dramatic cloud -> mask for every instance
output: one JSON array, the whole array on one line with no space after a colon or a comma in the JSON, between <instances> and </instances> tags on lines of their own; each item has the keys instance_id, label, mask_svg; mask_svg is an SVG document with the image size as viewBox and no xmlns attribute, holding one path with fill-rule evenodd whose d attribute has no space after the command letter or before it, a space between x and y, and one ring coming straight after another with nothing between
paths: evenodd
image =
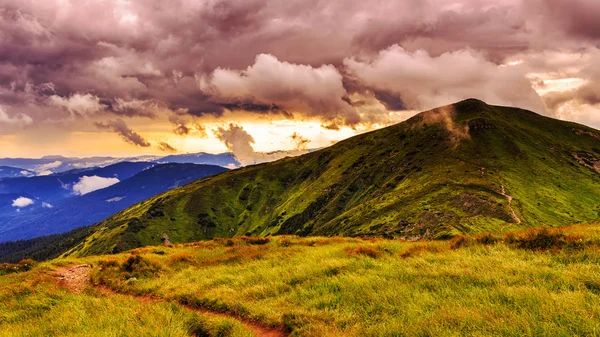
<instances>
[{"instance_id":1,"label":"dramatic cloud","mask_svg":"<svg viewBox=\"0 0 600 337\"><path fill-rule=\"evenodd\" d=\"M95 125L99 128L105 130L109 130L115 132L121 136L123 140L137 146L144 147L148 147L152 145L147 141L140 135L127 126L127 124L121 119L117 119L115 120L111 120L107 122L96 122Z\"/></svg>"},{"instance_id":2,"label":"dramatic cloud","mask_svg":"<svg viewBox=\"0 0 600 337\"><path fill-rule=\"evenodd\" d=\"M161 151L168 152L177 152L177 149L176 149L168 143L163 141L161 141L160 143L159 141L158 147Z\"/></svg>"},{"instance_id":3,"label":"dramatic cloud","mask_svg":"<svg viewBox=\"0 0 600 337\"><path fill-rule=\"evenodd\" d=\"M18 208L23 208L31 205L35 203L34 202L32 199L25 197L20 197L14 200L13 201L12 206Z\"/></svg>"},{"instance_id":4,"label":"dramatic cloud","mask_svg":"<svg viewBox=\"0 0 600 337\"><path fill-rule=\"evenodd\" d=\"M16 127L18 128L30 125L33 123L33 119L27 115L23 113L18 113L13 116L9 116L5 109L0 105L0 126L2 125L7 126L12 128Z\"/></svg>"},{"instance_id":5,"label":"dramatic cloud","mask_svg":"<svg viewBox=\"0 0 600 337\"><path fill-rule=\"evenodd\" d=\"M178 135L185 135L194 134L200 137L206 137L207 135L205 127L184 117L181 113L177 114L178 113L169 116L169 121L175 126L173 132Z\"/></svg>"},{"instance_id":6,"label":"dramatic cloud","mask_svg":"<svg viewBox=\"0 0 600 337\"><path fill-rule=\"evenodd\" d=\"M317 116L327 120L341 119L348 124L355 124L360 122L360 118L356 112L343 98L347 93L342 83L342 76L333 65L323 65L317 68L307 65L292 64L287 62L282 62L272 55L259 54L253 65L244 70L236 70L217 68L211 75L202 77L200 81L200 88L204 91L225 102L243 102L250 101L265 106L281 106L288 110L312 117ZM274 112L281 112L279 108Z\"/></svg>"},{"instance_id":7,"label":"dramatic cloud","mask_svg":"<svg viewBox=\"0 0 600 337\"><path fill-rule=\"evenodd\" d=\"M499 66L486 60L480 53L469 50L446 53L433 57L425 51L408 52L398 45L394 45L367 61L359 61L355 59L346 59L344 63L350 76L366 86L378 90L385 90L396 93L403 106L409 109L425 110L470 97L478 98L492 104L504 104L526 108L541 113L545 112L543 102L531 86L529 80L525 77L526 69L518 65L510 66Z\"/></svg>"},{"instance_id":8,"label":"dramatic cloud","mask_svg":"<svg viewBox=\"0 0 600 337\"><path fill-rule=\"evenodd\" d=\"M79 195L84 195L94 191L108 187L120 182L118 178L107 178L96 176L83 176L77 183L73 185L73 190L74 194Z\"/></svg>"},{"instance_id":9,"label":"dramatic cloud","mask_svg":"<svg viewBox=\"0 0 600 337\"><path fill-rule=\"evenodd\" d=\"M238 161L243 165L248 165L271 161L283 158L287 156L292 156L308 152L304 150L298 151L279 151L271 153L266 153L256 152L253 147L255 141L253 137L240 126L235 124L229 124L227 128L218 127L214 132L218 139L222 141L225 144L229 151L233 153Z\"/></svg>"},{"instance_id":10,"label":"dramatic cloud","mask_svg":"<svg viewBox=\"0 0 600 337\"><path fill-rule=\"evenodd\" d=\"M121 120L127 117L146 118L148 123L171 123L174 135L185 137L206 137L206 119L225 125L232 120L280 119L317 120L328 129L361 128L361 123L382 125L396 121L388 113L443 105L468 97L477 97L493 103L518 106L599 127L597 58L600 42L600 3L596 0L409 0L337 1L303 0L276 1L260 0L173 1L145 0L66 1L58 0L3 0L0 9L0 135L19 135L27 130L47 136L50 129L57 133L74 134L88 131L93 124L120 134L128 142L158 151L160 136L144 139ZM576 79L583 85L562 89L561 82Z\"/></svg>"},{"instance_id":11,"label":"dramatic cloud","mask_svg":"<svg viewBox=\"0 0 600 337\"><path fill-rule=\"evenodd\" d=\"M83 95L78 93L66 98L54 95L49 97L51 103L57 106L63 107L71 114L71 118L75 118L77 116L86 117L93 114L100 112L105 109L104 105L100 103L100 99L94 95L88 94Z\"/></svg>"}]
</instances>

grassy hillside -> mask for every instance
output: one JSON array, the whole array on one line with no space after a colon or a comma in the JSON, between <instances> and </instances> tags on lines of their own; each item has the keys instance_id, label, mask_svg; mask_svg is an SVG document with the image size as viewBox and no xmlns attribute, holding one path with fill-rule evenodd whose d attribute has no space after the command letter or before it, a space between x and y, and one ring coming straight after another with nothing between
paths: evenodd
<instances>
[{"instance_id":1,"label":"grassy hillside","mask_svg":"<svg viewBox=\"0 0 600 337\"><path fill-rule=\"evenodd\" d=\"M600 331L600 224L571 226L563 229L536 230L498 235L483 235L460 237L448 241L404 242L398 240L283 236L267 238L242 237L160 247L148 247L117 255L60 259L35 265L32 270L0 276L0 331L9 336L34 335L113 335L118 328L124 329L120 335L184 336L193 334L189 326L202 327L203 336L237 336L244 333L244 322L253 322L264 327L283 327L292 336L592 336ZM68 293L52 279L53 271L61 265L92 264L90 285L79 295ZM219 313L226 317L209 323L203 317L197 318L190 309Z\"/></svg>"},{"instance_id":2,"label":"grassy hillside","mask_svg":"<svg viewBox=\"0 0 600 337\"><path fill-rule=\"evenodd\" d=\"M186 242L217 237L281 234L358 236L367 235L412 239L431 238L448 238L465 233L502 232L536 226L555 226L592 221L600 218L600 132L584 126L545 117L521 109L491 106L477 100L467 100L453 105L422 113L400 124L351 138L326 149L294 158L288 158L272 163L247 167L204 179L160 195L119 213L96 226L96 232L69 253L76 255L116 252L135 247L159 243L165 233L172 242Z\"/></svg>"},{"instance_id":3,"label":"grassy hillside","mask_svg":"<svg viewBox=\"0 0 600 337\"><path fill-rule=\"evenodd\" d=\"M166 336L179 337L190 336L195 332L204 332L209 336L252 336L250 332L233 319L221 319L198 314L168 303L155 303L147 301L141 301L120 295L108 295L90 288L85 290L83 294L73 294L58 285L51 269L47 267L40 267L32 271L0 276L0 329L2 337L33 336L107 336Z\"/></svg>"}]
</instances>

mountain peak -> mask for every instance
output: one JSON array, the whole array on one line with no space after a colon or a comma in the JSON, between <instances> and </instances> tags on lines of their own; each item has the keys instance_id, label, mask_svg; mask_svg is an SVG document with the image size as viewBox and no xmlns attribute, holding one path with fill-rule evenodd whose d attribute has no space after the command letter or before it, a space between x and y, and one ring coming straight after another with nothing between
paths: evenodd
<instances>
[{"instance_id":1,"label":"mountain peak","mask_svg":"<svg viewBox=\"0 0 600 337\"><path fill-rule=\"evenodd\" d=\"M276 234L361 236L366 235L403 238L413 240L425 238L448 238L463 234L524 229L533 226L557 226L597 220L600 209L600 175L594 168L600 163L600 152L594 130L574 129L574 124L541 116L521 109L489 105L479 99L469 99L424 112L402 123L347 139L327 148L300 156L226 172L153 197L105 220L89 230L100 233L85 240L72 250L73 254L107 253L152 244L160 244L161 233L167 234L173 243L239 235L272 235Z\"/></svg>"}]
</instances>

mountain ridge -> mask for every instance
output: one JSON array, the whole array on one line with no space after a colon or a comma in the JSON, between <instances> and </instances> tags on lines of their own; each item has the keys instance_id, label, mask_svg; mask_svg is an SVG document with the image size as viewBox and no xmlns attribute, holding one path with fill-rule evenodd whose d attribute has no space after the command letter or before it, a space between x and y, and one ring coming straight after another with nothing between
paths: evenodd
<instances>
[{"instance_id":1,"label":"mountain ridge","mask_svg":"<svg viewBox=\"0 0 600 337\"><path fill-rule=\"evenodd\" d=\"M51 208L38 207L34 209L6 215L0 214L0 241L6 241L32 238L38 236L65 232L78 227L88 226L104 219L117 212L138 202L170 189L187 183L202 177L227 171L227 169L216 165L203 165L170 163L168 164L151 164L147 169L141 170L132 176L106 188L99 189L81 196L74 196L64 199L52 204Z\"/></svg>"},{"instance_id":2,"label":"mountain ridge","mask_svg":"<svg viewBox=\"0 0 600 337\"><path fill-rule=\"evenodd\" d=\"M594 167L600 160L599 131L575 123L560 121L517 108L492 106L478 100L471 99L423 112L401 123L350 138L327 148L297 157L242 168L196 181L139 203L95 225L88 237L68 251L67 255L84 255L116 252L140 246L159 244L163 234L167 234L172 242L187 242L218 237L285 234L308 235L379 236L409 240L450 238L462 234L518 230L534 226L557 226L595 221L600 218L600 174Z\"/></svg>"}]
</instances>

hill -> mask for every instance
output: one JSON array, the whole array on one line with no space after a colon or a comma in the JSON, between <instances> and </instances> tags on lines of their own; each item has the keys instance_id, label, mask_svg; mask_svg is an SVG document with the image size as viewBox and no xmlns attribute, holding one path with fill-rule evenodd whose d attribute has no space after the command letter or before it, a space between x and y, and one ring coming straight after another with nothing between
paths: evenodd
<instances>
[{"instance_id":1,"label":"hill","mask_svg":"<svg viewBox=\"0 0 600 337\"><path fill-rule=\"evenodd\" d=\"M102 220L119 211L157 194L207 176L221 173L228 170L219 166L187 164L158 164L113 185L81 196L73 196L53 203L51 208L39 207L32 210L22 210L18 213L12 212L0 216L0 241L5 241L30 238L45 235L65 232L78 227L87 226ZM122 166L126 163L120 163L112 166ZM0 197L0 211L3 201Z\"/></svg>"},{"instance_id":2,"label":"hill","mask_svg":"<svg viewBox=\"0 0 600 337\"><path fill-rule=\"evenodd\" d=\"M131 177L138 173L155 165L154 163L140 162L122 162L100 168L96 167L81 169L74 169L63 172L43 176L12 178L0 179L0 194L12 194L29 195L41 202L51 203L74 195L73 187L85 176L91 177L96 176L102 178L115 178L122 181Z\"/></svg>"},{"instance_id":3,"label":"hill","mask_svg":"<svg viewBox=\"0 0 600 337\"><path fill-rule=\"evenodd\" d=\"M162 157L154 156L118 157L90 157L82 158L51 155L40 158L0 158L0 179L3 175L1 166L11 166L20 168L17 173L25 169L29 170L33 174L47 174L98 167L103 167L122 162L142 162L165 163L187 163L211 165L216 165L226 167L233 167L241 165L232 153L226 153L214 154L200 152L202 153L175 154Z\"/></svg>"},{"instance_id":4,"label":"hill","mask_svg":"<svg viewBox=\"0 0 600 337\"><path fill-rule=\"evenodd\" d=\"M449 238L466 233L502 232L536 226L555 226L594 221L600 218L600 132L582 125L556 120L517 108L491 106L477 100L466 100L456 104L421 113L402 123L348 139L330 147L298 157L243 168L206 178L146 200L95 225L92 235L69 252L75 256L116 251L159 243L164 232L172 242L187 242L216 237L284 234L398 237L409 240Z\"/></svg>"},{"instance_id":5,"label":"hill","mask_svg":"<svg viewBox=\"0 0 600 337\"><path fill-rule=\"evenodd\" d=\"M27 177L35 175L35 172L30 171L15 167L5 166L0 166L0 179L5 178Z\"/></svg>"},{"instance_id":6,"label":"hill","mask_svg":"<svg viewBox=\"0 0 600 337\"><path fill-rule=\"evenodd\" d=\"M156 160L156 162L163 163L182 163L205 164L216 165L224 167L238 167L241 165L235 157L233 153L229 153L213 154L201 152L199 153L185 154L169 155Z\"/></svg>"}]
</instances>

